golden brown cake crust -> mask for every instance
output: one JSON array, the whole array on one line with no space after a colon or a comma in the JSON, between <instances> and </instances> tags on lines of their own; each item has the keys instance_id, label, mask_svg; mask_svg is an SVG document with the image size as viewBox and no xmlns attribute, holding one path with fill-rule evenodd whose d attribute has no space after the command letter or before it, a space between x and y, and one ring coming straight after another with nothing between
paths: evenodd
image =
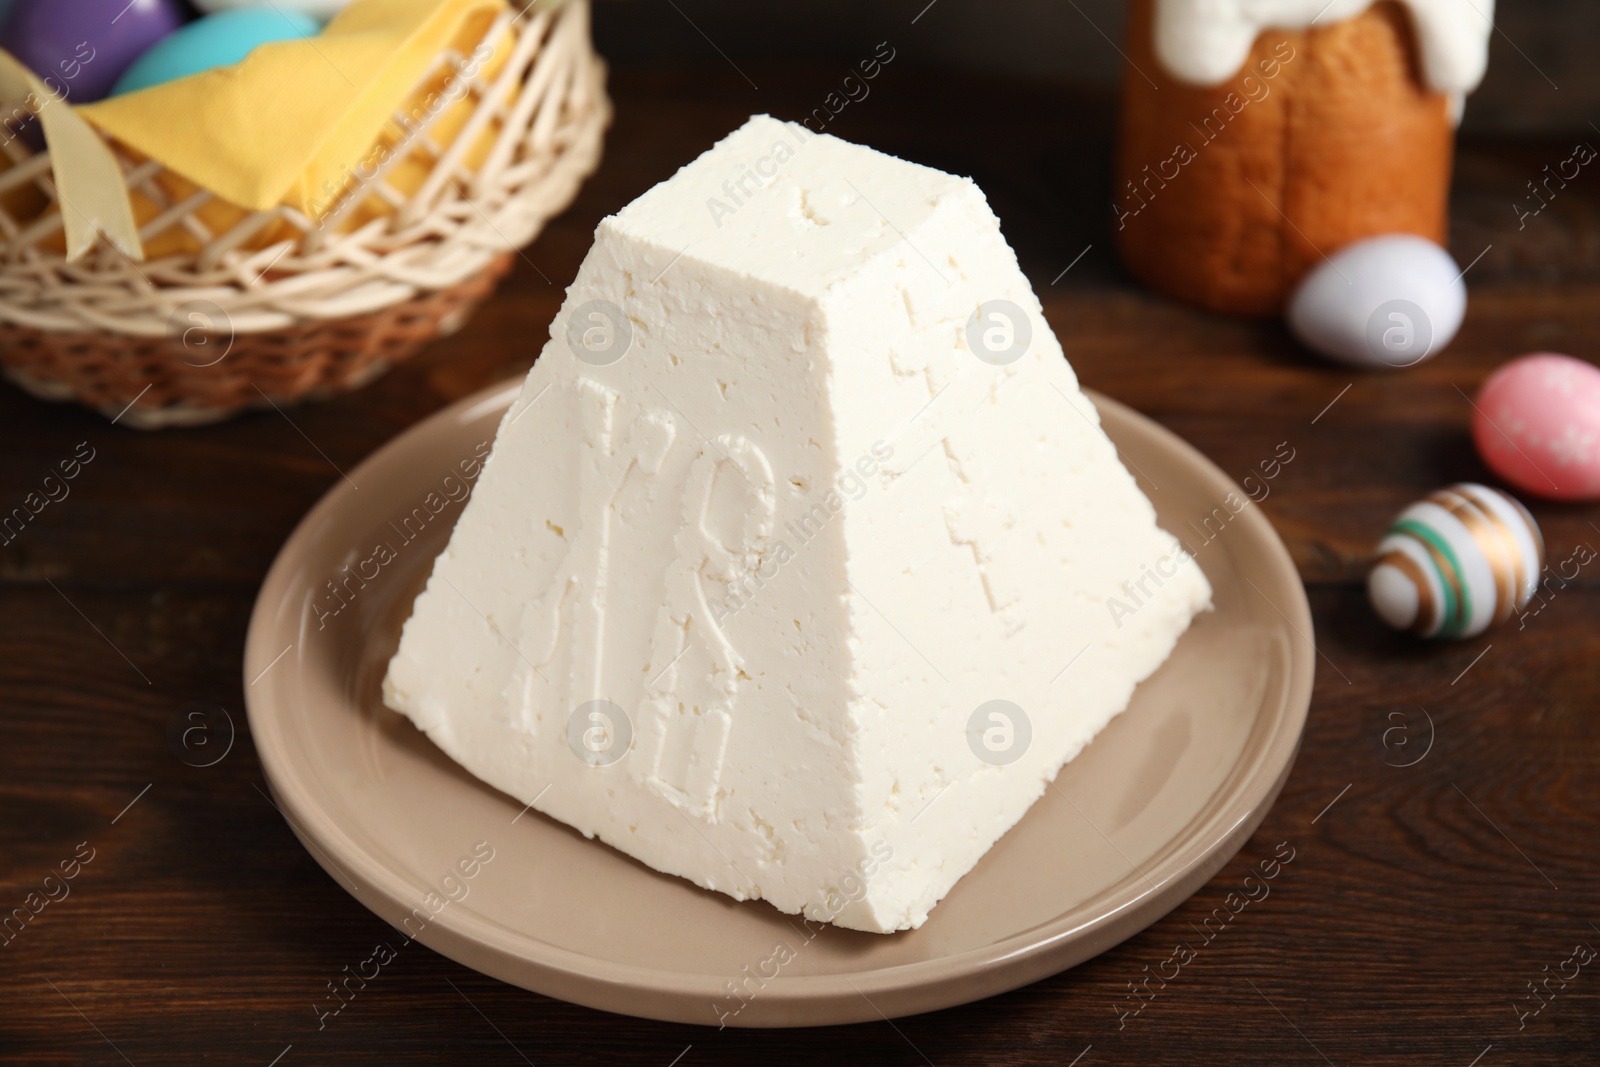
<instances>
[{"instance_id":1,"label":"golden brown cake crust","mask_svg":"<svg viewBox=\"0 0 1600 1067\"><path fill-rule=\"evenodd\" d=\"M1153 52L1153 0L1131 0L1119 162L1112 226L1130 272L1158 291L1217 310L1250 314L1276 314L1299 279L1326 255L1355 240L1384 233L1409 233L1444 241L1454 130L1446 96L1424 85L1409 17L1399 4L1384 0L1357 17L1304 31L1263 30L1242 70L1220 87L1196 87L1171 78Z\"/></svg>"}]
</instances>

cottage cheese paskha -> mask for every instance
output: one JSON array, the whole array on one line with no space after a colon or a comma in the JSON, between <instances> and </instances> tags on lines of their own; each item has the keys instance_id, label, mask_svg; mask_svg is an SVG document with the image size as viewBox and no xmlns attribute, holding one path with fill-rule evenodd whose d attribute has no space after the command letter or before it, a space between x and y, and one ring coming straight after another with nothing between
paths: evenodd
<instances>
[{"instance_id":1,"label":"cottage cheese paskha","mask_svg":"<svg viewBox=\"0 0 1600 1067\"><path fill-rule=\"evenodd\" d=\"M506 415L478 485L409 620L384 684L385 699L471 772L517 799L656 868L729 895L869 932L915 928L1159 666L1211 592L1199 569L1163 530L1097 422L982 194L972 182L760 116L602 224L520 397ZM1105 604L1159 566L1135 613L1112 616Z\"/></svg>"}]
</instances>

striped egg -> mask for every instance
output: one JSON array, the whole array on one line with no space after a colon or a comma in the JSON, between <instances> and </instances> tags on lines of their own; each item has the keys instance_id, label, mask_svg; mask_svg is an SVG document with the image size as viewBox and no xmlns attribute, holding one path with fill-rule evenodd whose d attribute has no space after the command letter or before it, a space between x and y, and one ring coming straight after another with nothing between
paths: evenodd
<instances>
[{"instance_id":1,"label":"striped egg","mask_svg":"<svg viewBox=\"0 0 1600 1067\"><path fill-rule=\"evenodd\" d=\"M1475 636L1526 607L1536 590L1543 567L1544 541L1535 520L1519 502L1503 492L1477 484L1463 483L1439 490L1402 511L1377 547L1377 557L1368 579L1368 596L1378 615L1390 626L1426 637L1461 638Z\"/></svg>"}]
</instances>

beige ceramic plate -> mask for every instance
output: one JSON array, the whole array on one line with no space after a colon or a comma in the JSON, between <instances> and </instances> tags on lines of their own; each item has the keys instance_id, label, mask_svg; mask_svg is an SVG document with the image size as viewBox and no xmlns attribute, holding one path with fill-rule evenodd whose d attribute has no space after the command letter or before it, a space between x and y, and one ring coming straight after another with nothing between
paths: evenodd
<instances>
[{"instance_id":1,"label":"beige ceramic plate","mask_svg":"<svg viewBox=\"0 0 1600 1067\"><path fill-rule=\"evenodd\" d=\"M1176 437L1114 401L1095 396L1107 430L1155 503L1163 524L1191 545L1214 587L1216 610L1197 621L1165 664L1014 829L955 887L920 930L885 936L828 927L814 933L761 901L741 903L656 872L521 805L467 774L380 700L380 680L412 603L460 510L459 462L486 448L518 387L509 383L464 400L400 436L338 482L293 533L267 577L251 622L244 661L250 724L270 785L294 831L324 868L375 913L441 953L511 984L606 1010L681 1022L758 1026L836 1024L928 1011L993 995L1070 967L1141 930L1196 891L1243 845L1279 792L1294 758L1309 702L1314 664L1308 606L1293 563L1261 513L1226 476Z\"/></svg>"}]
</instances>

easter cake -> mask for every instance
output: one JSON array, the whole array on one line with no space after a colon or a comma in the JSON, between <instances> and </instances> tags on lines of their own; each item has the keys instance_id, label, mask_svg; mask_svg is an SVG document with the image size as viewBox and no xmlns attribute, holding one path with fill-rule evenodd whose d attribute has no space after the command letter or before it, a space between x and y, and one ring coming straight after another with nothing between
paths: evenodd
<instances>
[{"instance_id":1,"label":"easter cake","mask_svg":"<svg viewBox=\"0 0 1600 1067\"><path fill-rule=\"evenodd\" d=\"M1213 0L1131 0L1113 228L1123 258L1132 273L1158 291L1217 310L1253 314L1276 314L1299 279L1323 257L1356 240L1382 234L1414 234L1440 243L1445 235L1454 132L1464 97L1484 75L1493 0Z\"/></svg>"},{"instance_id":2,"label":"easter cake","mask_svg":"<svg viewBox=\"0 0 1600 1067\"><path fill-rule=\"evenodd\" d=\"M653 867L739 899L763 899L785 912L864 931L912 929L1026 811L1165 660L1211 592L1198 564L1165 530L1098 423L982 193L972 182L760 116L600 225L539 357L501 426L474 493L414 607L384 681L384 699L473 774L524 803ZM1131 578L1144 590L1136 611L1107 610Z\"/></svg>"}]
</instances>

